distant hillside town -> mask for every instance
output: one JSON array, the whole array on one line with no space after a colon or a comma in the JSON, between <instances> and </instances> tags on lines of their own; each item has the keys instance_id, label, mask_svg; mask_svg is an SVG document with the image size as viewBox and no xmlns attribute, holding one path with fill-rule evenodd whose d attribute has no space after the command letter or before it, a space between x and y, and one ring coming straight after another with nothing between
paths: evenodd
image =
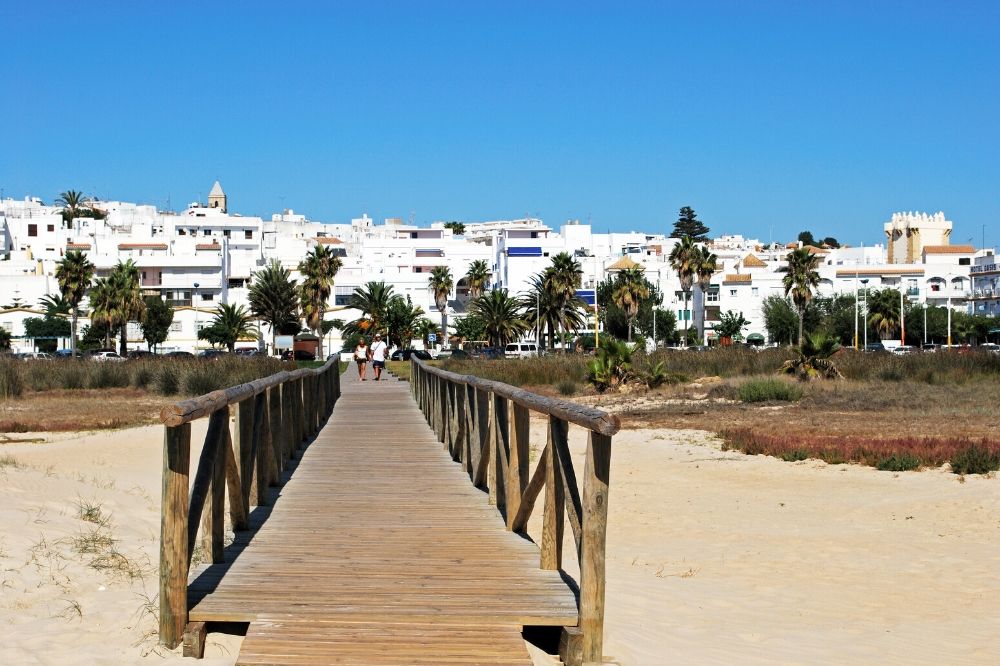
<instances>
[{"instance_id":1,"label":"distant hillside town","mask_svg":"<svg viewBox=\"0 0 1000 666\"><path fill-rule=\"evenodd\" d=\"M160 351L192 351L210 346L197 332L210 325L221 304L249 306L249 288L256 274L275 261L291 273L291 278L300 281L299 264L314 247L324 246L341 261L325 313L324 348L338 351L345 338L342 323L362 316L351 304L352 293L372 282L383 282L435 320L447 314L449 330L469 314L470 285L465 277L472 262L485 262L489 274L483 289L524 295L559 253L568 253L583 271L576 293L585 305L594 306L601 285L623 271L640 272L655 293L661 317L658 339L693 328L691 343L714 344L725 315L739 312L746 322L738 337L754 344L777 342L766 327L764 308L769 297L786 297L783 282L790 250L801 248L817 258L817 298L890 289L899 290L912 305L946 307L969 314L996 316L1000 310L999 272L992 249L950 243L952 224L942 213L896 213L883 225L884 243L860 247L838 247L832 238L768 244L736 235L703 238L696 244L715 260L707 275L684 288L670 257L680 239L653 232L596 233L591 226L574 220L554 228L537 219L449 222L417 226L392 217L378 223L365 214L346 223L320 223L289 209L265 218L237 215L218 181L206 198L177 213L128 202L87 200L47 204L35 198L0 200L0 328L7 330L15 350L30 351L36 347L24 321L45 316L44 300L58 298L57 264L71 251L80 251L96 267L95 278L108 277L119 262L131 260L138 268L143 297L156 297L173 308L173 318ZM436 267L447 267L454 278L441 312L428 278ZM238 346L273 350L274 338L267 324L261 323L259 340L241 340ZM129 321L125 335L129 349L147 347L139 321ZM80 330L91 325L89 295L80 303ZM592 306L577 331L594 331ZM534 340L534 328L522 337ZM447 344L440 335L433 344Z\"/></svg>"}]
</instances>

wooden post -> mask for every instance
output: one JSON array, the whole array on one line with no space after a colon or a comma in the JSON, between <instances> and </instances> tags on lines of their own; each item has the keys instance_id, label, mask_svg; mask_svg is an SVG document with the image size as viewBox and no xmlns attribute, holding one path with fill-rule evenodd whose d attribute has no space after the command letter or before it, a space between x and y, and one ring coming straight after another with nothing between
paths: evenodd
<instances>
[{"instance_id":1,"label":"wooden post","mask_svg":"<svg viewBox=\"0 0 1000 666\"><path fill-rule=\"evenodd\" d=\"M207 632L206 622L190 622L185 629L183 637L183 656L198 659L203 659Z\"/></svg>"},{"instance_id":2,"label":"wooden post","mask_svg":"<svg viewBox=\"0 0 1000 666\"><path fill-rule=\"evenodd\" d=\"M580 560L580 613L579 626L583 636L583 663L600 664L602 660L605 593L605 557L609 478L611 451L611 437L591 431L589 440L583 482L582 550Z\"/></svg>"},{"instance_id":3,"label":"wooden post","mask_svg":"<svg viewBox=\"0 0 1000 666\"><path fill-rule=\"evenodd\" d=\"M254 399L253 449L255 466L255 490L253 498L257 506L265 506L268 502L268 490L271 480L269 458L273 466L272 449L270 443L270 428L268 422L268 412L267 397L265 393L260 393Z\"/></svg>"},{"instance_id":4,"label":"wooden post","mask_svg":"<svg viewBox=\"0 0 1000 666\"><path fill-rule=\"evenodd\" d=\"M489 443L491 454L488 482L490 486L489 497L499 507L506 506L505 476L507 461L509 457L509 419L508 400L502 396L493 393L492 408L492 422L493 436Z\"/></svg>"},{"instance_id":5,"label":"wooden post","mask_svg":"<svg viewBox=\"0 0 1000 666\"><path fill-rule=\"evenodd\" d=\"M280 385L281 390L282 412L281 420L282 430L282 454L284 462L283 467L287 467L287 463L291 457L294 444L295 430L293 389L291 381L286 381Z\"/></svg>"},{"instance_id":6,"label":"wooden post","mask_svg":"<svg viewBox=\"0 0 1000 666\"><path fill-rule=\"evenodd\" d=\"M226 476L230 510L230 517L234 531L242 531L248 529L248 508L243 503L242 489L236 457L233 448L232 438L228 426L224 434L223 447L225 451Z\"/></svg>"},{"instance_id":7,"label":"wooden post","mask_svg":"<svg viewBox=\"0 0 1000 666\"><path fill-rule=\"evenodd\" d=\"M200 522L204 530L204 538L203 545L213 561L216 553L214 541L217 535L220 545L222 541L221 534L215 523L215 512L212 506L212 494L216 470L217 452L221 447L220 442L224 440L225 430L228 426L228 408L217 410L210 415L209 424L193 482L191 487L187 526L188 534L187 544L188 548L187 556L189 564L192 558Z\"/></svg>"},{"instance_id":8,"label":"wooden post","mask_svg":"<svg viewBox=\"0 0 1000 666\"><path fill-rule=\"evenodd\" d=\"M466 418L467 425L466 430L466 436L461 459L464 464L464 468L471 478L473 471L473 454L474 442L478 440L479 436L479 431L478 414L476 400L476 391L472 386L466 385L464 388L464 398Z\"/></svg>"},{"instance_id":9,"label":"wooden post","mask_svg":"<svg viewBox=\"0 0 1000 666\"><path fill-rule=\"evenodd\" d=\"M545 483L545 500L543 518L543 529L541 541L541 570L559 570L562 565L562 551L564 527L564 507L565 497L559 474L558 448L555 444L554 438L566 435L566 423L555 417L549 416L548 440L544 454L546 458Z\"/></svg>"},{"instance_id":10,"label":"wooden post","mask_svg":"<svg viewBox=\"0 0 1000 666\"><path fill-rule=\"evenodd\" d=\"M203 547L207 557L213 564L224 561L224 517L226 482L225 456L226 457L225 445L228 432L229 410L228 406L220 409L213 413L209 424L209 437L213 434L212 419L217 419L219 423L216 429L215 441L210 444L213 448L211 479L211 490L207 497L207 505L202 515Z\"/></svg>"},{"instance_id":11,"label":"wooden post","mask_svg":"<svg viewBox=\"0 0 1000 666\"><path fill-rule=\"evenodd\" d=\"M520 508L521 500L527 484L529 472L530 420L529 409L514 402L512 420L512 437L509 448L510 454L507 477L505 483L507 498L507 529L511 530L513 526L513 521Z\"/></svg>"},{"instance_id":12,"label":"wooden post","mask_svg":"<svg viewBox=\"0 0 1000 666\"><path fill-rule=\"evenodd\" d=\"M186 423L176 427L166 427L164 434L163 469L161 496L160 581L159 590L159 642L171 650L180 643L187 620L188 549L187 536L189 472L190 460L190 424Z\"/></svg>"},{"instance_id":13,"label":"wooden post","mask_svg":"<svg viewBox=\"0 0 1000 666\"><path fill-rule=\"evenodd\" d=\"M246 399L235 404L236 416L236 424L233 441L234 447L234 453L238 462L239 472L244 506L250 507L251 488L253 475L252 456L253 422L254 418L253 413L253 399Z\"/></svg>"},{"instance_id":14,"label":"wooden post","mask_svg":"<svg viewBox=\"0 0 1000 666\"><path fill-rule=\"evenodd\" d=\"M277 385L268 390L269 412L269 424L271 432L270 442L278 473L278 480L280 481L281 474L284 470L285 466L284 447L284 434L282 426L281 399L281 386Z\"/></svg>"}]
</instances>

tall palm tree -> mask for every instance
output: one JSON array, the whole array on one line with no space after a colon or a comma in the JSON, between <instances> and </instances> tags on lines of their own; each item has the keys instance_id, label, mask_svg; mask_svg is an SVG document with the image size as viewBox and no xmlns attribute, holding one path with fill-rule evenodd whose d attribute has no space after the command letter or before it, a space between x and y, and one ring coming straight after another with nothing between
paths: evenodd
<instances>
[{"instance_id":1,"label":"tall palm tree","mask_svg":"<svg viewBox=\"0 0 1000 666\"><path fill-rule=\"evenodd\" d=\"M612 294L612 300L625 314L628 321L628 342L631 343L634 323L639 311L642 300L650 297L650 291L641 267L633 267L620 272L620 283Z\"/></svg>"},{"instance_id":2,"label":"tall palm tree","mask_svg":"<svg viewBox=\"0 0 1000 666\"><path fill-rule=\"evenodd\" d=\"M668 258L672 267L678 276L684 297L684 312L685 316L684 325L684 345L687 341L689 322L687 318L689 298L696 273L696 253L700 252L690 236L684 236L672 249Z\"/></svg>"},{"instance_id":3,"label":"tall palm tree","mask_svg":"<svg viewBox=\"0 0 1000 666\"><path fill-rule=\"evenodd\" d=\"M802 348L804 339L804 313L813 295L813 290L819 285L819 275L817 269L819 265L819 257L810 253L808 247L802 247L792 250L786 257L788 265L782 281L786 296L790 294L798 312L799 322L798 345Z\"/></svg>"},{"instance_id":4,"label":"tall palm tree","mask_svg":"<svg viewBox=\"0 0 1000 666\"><path fill-rule=\"evenodd\" d=\"M333 250L325 245L317 244L299 265L298 269L304 279L300 289L300 296L303 314L307 325L319 339L318 356L324 359L322 339L322 325L328 300L332 290L334 278L342 265L341 259L333 254Z\"/></svg>"},{"instance_id":5,"label":"tall palm tree","mask_svg":"<svg viewBox=\"0 0 1000 666\"><path fill-rule=\"evenodd\" d=\"M485 293L470 305L471 312L481 318L485 325L486 334L491 343L499 347L503 347L512 340L520 336L528 329L528 325L523 318L519 302L502 290L494 290Z\"/></svg>"},{"instance_id":6,"label":"tall palm tree","mask_svg":"<svg viewBox=\"0 0 1000 666\"><path fill-rule=\"evenodd\" d=\"M252 314L270 325L272 334L272 349L276 350L276 336L283 330L291 330L298 327L299 320L298 315L299 301L295 280L290 279L290 271L282 267L278 260L272 260L265 268L253 275L253 279L249 289L249 301Z\"/></svg>"},{"instance_id":7,"label":"tall palm tree","mask_svg":"<svg viewBox=\"0 0 1000 666\"><path fill-rule=\"evenodd\" d=\"M554 349L556 331L560 323L561 305L553 293L545 288L545 280L546 272L532 276L529 280L531 287L521 298L521 303L524 318L529 329L539 330L539 337L547 335L548 340L547 349ZM537 340L538 344L541 345L541 340Z\"/></svg>"},{"instance_id":8,"label":"tall palm tree","mask_svg":"<svg viewBox=\"0 0 1000 666\"><path fill-rule=\"evenodd\" d=\"M198 334L205 333L205 337L213 343L217 341L225 344L230 352L234 352L236 341L241 338L252 338L258 333L252 323L252 315L242 305L220 304L209 327Z\"/></svg>"},{"instance_id":9,"label":"tall palm tree","mask_svg":"<svg viewBox=\"0 0 1000 666\"><path fill-rule=\"evenodd\" d=\"M120 346L119 353L124 357L127 352L127 326L130 321L141 322L146 310L146 304L141 292L140 270L131 258L124 262L119 261L112 270L110 278L113 290L113 301L116 320L120 327Z\"/></svg>"},{"instance_id":10,"label":"tall palm tree","mask_svg":"<svg viewBox=\"0 0 1000 666\"><path fill-rule=\"evenodd\" d=\"M115 332L118 322L118 315L115 303L115 286L110 277L96 279L90 292L89 297L91 312L91 320L93 324L101 324L105 330L105 348L109 348L111 344L111 337Z\"/></svg>"},{"instance_id":11,"label":"tall palm tree","mask_svg":"<svg viewBox=\"0 0 1000 666\"><path fill-rule=\"evenodd\" d=\"M64 222L68 224L85 208L86 199L82 192L74 190L69 190L62 193L56 200L56 204L62 206L63 210L62 214Z\"/></svg>"},{"instance_id":12,"label":"tall palm tree","mask_svg":"<svg viewBox=\"0 0 1000 666\"><path fill-rule=\"evenodd\" d=\"M413 335L420 338L423 342L426 349L429 345L429 338L430 334L435 334L439 331L438 324L427 318L423 318L417 321L413 330Z\"/></svg>"},{"instance_id":13,"label":"tall palm tree","mask_svg":"<svg viewBox=\"0 0 1000 666\"><path fill-rule=\"evenodd\" d=\"M428 284L433 293L436 306L441 314L441 319L442 343L446 342L447 334L447 305L448 297L454 285L453 278L450 269L444 265L433 268Z\"/></svg>"},{"instance_id":14,"label":"tall palm tree","mask_svg":"<svg viewBox=\"0 0 1000 666\"><path fill-rule=\"evenodd\" d=\"M39 299L39 306L44 309L46 317L55 317L61 315L71 314L71 303L61 294L48 294Z\"/></svg>"},{"instance_id":15,"label":"tall palm tree","mask_svg":"<svg viewBox=\"0 0 1000 666\"><path fill-rule=\"evenodd\" d=\"M475 260L470 265L465 275L465 279L468 286L469 299L474 300L482 294L491 275L488 264L485 260Z\"/></svg>"},{"instance_id":16,"label":"tall palm tree","mask_svg":"<svg viewBox=\"0 0 1000 666\"><path fill-rule=\"evenodd\" d=\"M418 324L429 320L424 319L424 310L419 306L414 306L408 294L405 299L399 295L395 295L390 299L385 318L386 336L386 341L389 346L395 345L402 349L410 347L411 342L414 337L418 337ZM437 330L437 325L433 324L433 332Z\"/></svg>"},{"instance_id":17,"label":"tall palm tree","mask_svg":"<svg viewBox=\"0 0 1000 666\"><path fill-rule=\"evenodd\" d=\"M348 307L359 310L362 314L361 318L347 324L344 329L345 333L349 334L358 332L368 334L380 333L384 331L388 338L387 323L389 309L394 296L394 288L381 281L371 281L362 287L356 288L349 300Z\"/></svg>"},{"instance_id":18,"label":"tall palm tree","mask_svg":"<svg viewBox=\"0 0 1000 666\"><path fill-rule=\"evenodd\" d=\"M560 328L564 332L568 331L570 316L568 312L579 308L582 304L576 294L581 285L583 271L579 263L573 256L566 252L561 252L552 258L551 266L545 271L543 280L546 291L550 292L560 308L559 319Z\"/></svg>"},{"instance_id":19,"label":"tall palm tree","mask_svg":"<svg viewBox=\"0 0 1000 666\"><path fill-rule=\"evenodd\" d=\"M67 252L63 259L58 262L56 268L56 277L62 297L70 303L71 325L71 348L73 357L75 358L77 349L77 328L79 313L79 306L89 288L95 272L95 267L81 251L72 250Z\"/></svg>"},{"instance_id":20,"label":"tall palm tree","mask_svg":"<svg viewBox=\"0 0 1000 666\"><path fill-rule=\"evenodd\" d=\"M717 256L706 247L697 248L697 254L694 258L695 277L701 294L701 304L699 322L699 340L703 342L705 333L706 311L706 301L709 287L713 276L718 269Z\"/></svg>"},{"instance_id":21,"label":"tall palm tree","mask_svg":"<svg viewBox=\"0 0 1000 666\"><path fill-rule=\"evenodd\" d=\"M869 313L868 324L878 331L881 339L890 339L894 333L900 329L900 318L899 314L900 302L900 295L898 290L890 289L884 289L869 293L868 302L868 309Z\"/></svg>"}]
</instances>

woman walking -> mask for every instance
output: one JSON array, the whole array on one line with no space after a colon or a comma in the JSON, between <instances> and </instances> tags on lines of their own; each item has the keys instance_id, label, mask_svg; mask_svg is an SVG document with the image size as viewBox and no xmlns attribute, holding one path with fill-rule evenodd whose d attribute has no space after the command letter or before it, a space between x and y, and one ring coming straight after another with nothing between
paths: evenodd
<instances>
[{"instance_id":1,"label":"woman walking","mask_svg":"<svg viewBox=\"0 0 1000 666\"><path fill-rule=\"evenodd\" d=\"M362 337L359 341L354 351L354 355L358 369L359 377L362 381L366 381L366 366L368 359L369 351L364 338Z\"/></svg>"}]
</instances>

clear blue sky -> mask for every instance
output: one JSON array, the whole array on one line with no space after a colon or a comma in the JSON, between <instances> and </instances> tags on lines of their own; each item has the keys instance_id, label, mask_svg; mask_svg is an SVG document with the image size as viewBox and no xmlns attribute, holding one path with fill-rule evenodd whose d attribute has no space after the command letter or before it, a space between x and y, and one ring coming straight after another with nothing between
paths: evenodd
<instances>
[{"instance_id":1,"label":"clear blue sky","mask_svg":"<svg viewBox=\"0 0 1000 666\"><path fill-rule=\"evenodd\" d=\"M895 210L943 211L956 223L952 242L981 241L983 224L988 245L1000 240L1000 2L786 2L626 3L435 2L345 3L260 3L60 2L34 0L5 6L0 51L0 184L6 196L39 195L48 202L65 189L161 206L205 199L214 179L221 179L235 213L267 215L287 206L322 221L346 221L364 211L375 217L413 215L417 223L538 215L551 224L590 218L597 229L668 231L681 206L692 205L714 232L788 240L804 228L854 244L881 242L881 226Z\"/></svg>"}]
</instances>

